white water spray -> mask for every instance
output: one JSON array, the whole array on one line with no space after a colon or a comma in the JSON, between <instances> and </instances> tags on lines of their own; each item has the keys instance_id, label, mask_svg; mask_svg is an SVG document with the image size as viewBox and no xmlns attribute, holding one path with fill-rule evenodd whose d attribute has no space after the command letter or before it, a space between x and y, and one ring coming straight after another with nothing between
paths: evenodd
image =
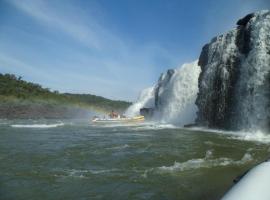
<instances>
[{"instance_id":1,"label":"white water spray","mask_svg":"<svg viewBox=\"0 0 270 200\"><path fill-rule=\"evenodd\" d=\"M134 103L126 110L125 115L131 117L133 117L140 114L140 109L145 107L149 108L153 108L154 106L154 87L150 87L141 91L141 92L136 102Z\"/></svg>"},{"instance_id":2,"label":"white water spray","mask_svg":"<svg viewBox=\"0 0 270 200\"><path fill-rule=\"evenodd\" d=\"M161 102L161 106L158 106L158 111L156 115L159 120L164 123L170 123L182 126L188 123L193 123L196 117L197 108L195 102L197 96L198 88L198 79L200 71L200 67L197 64L197 60L191 63L185 64L175 70L174 73L169 81L163 85L162 85L158 95L159 101Z\"/></svg>"},{"instance_id":3,"label":"white water spray","mask_svg":"<svg viewBox=\"0 0 270 200\"><path fill-rule=\"evenodd\" d=\"M126 112L127 115L130 116L138 115L141 108L147 107L148 108L155 108L154 119L160 122L165 123L169 123L181 126L188 123L193 123L196 117L196 113L197 109L195 102L198 90L198 79L200 71L200 68L197 64L197 60L191 63L185 64L176 69L168 71L166 74L162 74L158 84L154 87L148 88L142 91L137 101L131 106L130 106Z\"/></svg>"},{"instance_id":4,"label":"white water spray","mask_svg":"<svg viewBox=\"0 0 270 200\"><path fill-rule=\"evenodd\" d=\"M251 50L245 59L243 59L241 64L240 73L241 74L237 88L238 99L237 103L239 114L238 116L240 128L245 129L254 130L263 129L269 127L269 123L270 115L268 107L269 107L269 89L270 59L270 15L269 11L261 11L256 14L250 21L247 26L250 30L250 48Z\"/></svg>"}]
</instances>

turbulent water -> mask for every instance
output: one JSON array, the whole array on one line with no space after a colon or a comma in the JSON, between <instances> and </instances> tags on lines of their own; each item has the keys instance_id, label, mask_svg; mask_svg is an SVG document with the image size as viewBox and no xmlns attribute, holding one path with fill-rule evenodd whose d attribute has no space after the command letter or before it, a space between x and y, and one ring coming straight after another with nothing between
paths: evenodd
<instances>
[{"instance_id":1,"label":"turbulent water","mask_svg":"<svg viewBox=\"0 0 270 200\"><path fill-rule=\"evenodd\" d=\"M195 200L200 199L214 200L219 199L222 195L232 184L233 179L251 167L267 158L269 153L270 136L261 133L251 134L244 132L230 132L212 131L201 129L182 129L171 125L143 124L136 126L94 126L83 120L71 121L0 120L0 199L78 199L131 199L171 199Z\"/></svg>"}]
</instances>

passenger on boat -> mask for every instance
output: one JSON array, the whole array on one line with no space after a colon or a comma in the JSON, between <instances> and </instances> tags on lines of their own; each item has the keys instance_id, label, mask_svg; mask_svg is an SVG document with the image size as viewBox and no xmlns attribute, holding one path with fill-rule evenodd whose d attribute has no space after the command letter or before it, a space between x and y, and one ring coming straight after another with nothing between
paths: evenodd
<instances>
[{"instance_id":1,"label":"passenger on boat","mask_svg":"<svg viewBox=\"0 0 270 200\"><path fill-rule=\"evenodd\" d=\"M109 115L110 118L118 118L119 114L115 112L112 110L112 111Z\"/></svg>"}]
</instances>

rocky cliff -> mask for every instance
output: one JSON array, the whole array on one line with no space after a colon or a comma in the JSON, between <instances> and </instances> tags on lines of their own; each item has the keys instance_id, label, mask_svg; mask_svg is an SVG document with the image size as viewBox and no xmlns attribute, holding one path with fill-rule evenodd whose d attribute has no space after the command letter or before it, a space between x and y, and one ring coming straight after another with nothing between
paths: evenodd
<instances>
[{"instance_id":1,"label":"rocky cliff","mask_svg":"<svg viewBox=\"0 0 270 200\"><path fill-rule=\"evenodd\" d=\"M199 90L196 102L198 107L197 122L208 127L234 130L243 129L269 129L270 125L270 39L270 11L261 11L250 14L239 20L236 28L223 35L216 37L208 44L203 47L198 63L202 71L199 77Z\"/></svg>"}]
</instances>

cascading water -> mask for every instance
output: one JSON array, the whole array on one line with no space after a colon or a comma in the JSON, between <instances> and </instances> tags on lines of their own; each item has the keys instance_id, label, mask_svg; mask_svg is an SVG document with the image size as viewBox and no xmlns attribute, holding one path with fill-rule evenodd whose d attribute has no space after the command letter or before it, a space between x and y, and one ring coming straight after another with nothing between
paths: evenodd
<instances>
[{"instance_id":1,"label":"cascading water","mask_svg":"<svg viewBox=\"0 0 270 200\"><path fill-rule=\"evenodd\" d=\"M211 43L204 46L198 62L202 69L199 79L199 91L196 103L199 109L197 121L204 125L216 128L219 127L227 127L231 117L231 110L234 100L233 95L235 84L237 80L239 74L237 65L240 63L239 57L239 53L236 47L235 43L235 39L237 35L236 31L231 31L226 34L217 37L212 39Z\"/></svg>"},{"instance_id":2,"label":"cascading water","mask_svg":"<svg viewBox=\"0 0 270 200\"><path fill-rule=\"evenodd\" d=\"M173 73L169 70L166 75L162 75L158 85L156 88L156 93L155 97L156 107L155 117L162 122L166 123L170 123L182 126L189 123L193 123L196 117L197 108L195 102L197 96L198 88L198 77L200 72L200 68L197 64L198 60L188 64L183 64L180 68L175 69Z\"/></svg>"},{"instance_id":3,"label":"cascading water","mask_svg":"<svg viewBox=\"0 0 270 200\"><path fill-rule=\"evenodd\" d=\"M125 115L131 117L136 116L140 114L140 109L145 107L150 108L154 107L154 87L150 87L141 91L141 92L136 102L134 103L126 110Z\"/></svg>"},{"instance_id":4,"label":"cascading water","mask_svg":"<svg viewBox=\"0 0 270 200\"><path fill-rule=\"evenodd\" d=\"M153 119L160 122L166 123L170 123L178 125L183 125L189 123L193 123L196 117L196 113L197 109L195 102L198 90L198 78L200 71L197 61L187 64L185 64L178 68L174 70L168 70L166 74L162 74L156 86L143 90L140 95L137 101L131 106L130 106L126 112L126 115L133 116L139 114L140 109L145 107L148 108L154 108L154 114Z\"/></svg>"},{"instance_id":5,"label":"cascading water","mask_svg":"<svg viewBox=\"0 0 270 200\"><path fill-rule=\"evenodd\" d=\"M238 27L228 33L215 38L208 44L204 46L199 61L202 71L199 78L199 91L196 103L199 109L197 122L206 125L210 127L240 130L243 129L253 130L264 129L269 129L270 119L270 90L270 20L270 11L260 11L246 16L237 22Z\"/></svg>"},{"instance_id":6,"label":"cascading water","mask_svg":"<svg viewBox=\"0 0 270 200\"><path fill-rule=\"evenodd\" d=\"M240 74L239 80L236 91L239 95L237 103L237 108L239 112L237 116L239 123L239 128L253 129L270 129L270 117L269 106L270 90L269 92L270 84L270 12L264 11L254 15L247 24L245 28L250 37L248 47L249 45L249 51L244 57L241 64L240 69Z\"/></svg>"},{"instance_id":7,"label":"cascading water","mask_svg":"<svg viewBox=\"0 0 270 200\"><path fill-rule=\"evenodd\" d=\"M249 15L238 21L236 28L223 35L216 37L208 44L203 47L199 60L189 64L185 64L179 68L174 70L169 70L161 76L156 86L149 90L145 90L137 102L128 109L127 113L138 114L140 109L144 107L149 107L154 109L154 118L161 122L183 125L189 123L193 123L195 118L197 123L212 128L217 128L233 130L270 130L270 27L270 11L261 11ZM196 115L197 108L198 107L197 118Z\"/></svg>"}]
</instances>

